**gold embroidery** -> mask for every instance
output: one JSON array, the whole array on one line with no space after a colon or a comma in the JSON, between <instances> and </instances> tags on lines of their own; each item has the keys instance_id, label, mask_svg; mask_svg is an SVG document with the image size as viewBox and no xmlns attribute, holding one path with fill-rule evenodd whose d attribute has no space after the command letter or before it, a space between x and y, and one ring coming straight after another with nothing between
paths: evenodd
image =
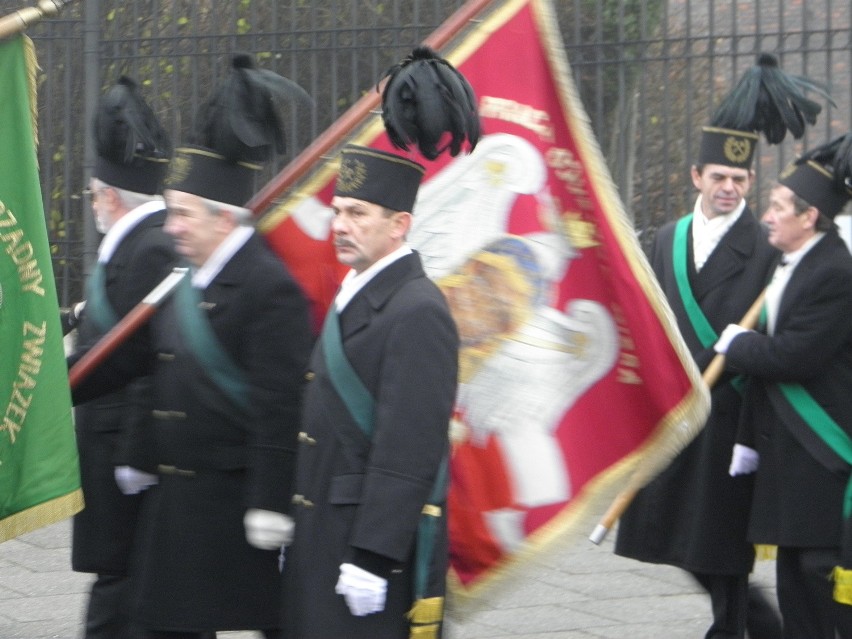
<instances>
[{"instance_id":1,"label":"gold embroidery","mask_svg":"<svg viewBox=\"0 0 852 639\"><path fill-rule=\"evenodd\" d=\"M367 172L366 165L361 161L355 158L347 157L341 165L337 181L337 189L341 192L347 193L356 191L362 187L366 180L367 176Z\"/></svg>"},{"instance_id":2,"label":"gold embroidery","mask_svg":"<svg viewBox=\"0 0 852 639\"><path fill-rule=\"evenodd\" d=\"M164 183L168 185L181 183L189 174L192 165L192 161L189 155L178 153L171 162L170 171Z\"/></svg>"},{"instance_id":3,"label":"gold embroidery","mask_svg":"<svg viewBox=\"0 0 852 639\"><path fill-rule=\"evenodd\" d=\"M743 163L749 158L752 147L751 141L745 138L730 136L725 141L723 149L725 157L732 162L737 163Z\"/></svg>"}]
</instances>

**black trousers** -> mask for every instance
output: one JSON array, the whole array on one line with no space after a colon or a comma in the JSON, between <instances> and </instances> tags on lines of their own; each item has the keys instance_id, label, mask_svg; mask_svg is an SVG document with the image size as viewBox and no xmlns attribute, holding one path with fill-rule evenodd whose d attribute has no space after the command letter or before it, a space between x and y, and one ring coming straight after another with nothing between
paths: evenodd
<instances>
[{"instance_id":1,"label":"black trousers","mask_svg":"<svg viewBox=\"0 0 852 639\"><path fill-rule=\"evenodd\" d=\"M91 587L86 613L85 628L85 639L141 639L143 635L141 631L132 624L129 615L130 602L129 597L129 582L127 576L107 575L98 575Z\"/></svg>"},{"instance_id":2,"label":"black trousers","mask_svg":"<svg viewBox=\"0 0 852 639\"><path fill-rule=\"evenodd\" d=\"M839 561L839 548L809 548L779 547L777 552L776 575L779 604L784 622L784 639L844 639L852 637L852 606L835 602L833 598L834 583L831 579L832 571Z\"/></svg>"},{"instance_id":3,"label":"black trousers","mask_svg":"<svg viewBox=\"0 0 852 639\"><path fill-rule=\"evenodd\" d=\"M750 639L782 639L782 627L778 613L760 589L748 583L748 575L723 575L699 573L691 573L698 582L710 595L713 617L713 622L705 635L705 639L744 639L747 630Z\"/></svg>"}]
</instances>

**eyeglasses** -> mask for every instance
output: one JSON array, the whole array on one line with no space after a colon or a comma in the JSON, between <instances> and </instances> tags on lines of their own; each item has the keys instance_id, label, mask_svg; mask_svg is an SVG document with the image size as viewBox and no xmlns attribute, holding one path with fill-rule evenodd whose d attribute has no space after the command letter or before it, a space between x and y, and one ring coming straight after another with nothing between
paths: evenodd
<instances>
[{"instance_id":1,"label":"eyeglasses","mask_svg":"<svg viewBox=\"0 0 852 639\"><path fill-rule=\"evenodd\" d=\"M84 188L76 198L84 197L93 198L103 192L107 190L112 187L103 187L96 189Z\"/></svg>"}]
</instances>

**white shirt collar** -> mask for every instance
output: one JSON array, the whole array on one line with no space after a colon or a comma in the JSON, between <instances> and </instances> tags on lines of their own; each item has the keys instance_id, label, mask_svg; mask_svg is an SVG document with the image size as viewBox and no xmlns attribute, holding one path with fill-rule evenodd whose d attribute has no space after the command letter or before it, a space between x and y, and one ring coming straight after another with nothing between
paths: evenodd
<instances>
[{"instance_id":1,"label":"white shirt collar","mask_svg":"<svg viewBox=\"0 0 852 639\"><path fill-rule=\"evenodd\" d=\"M404 245L380 259L359 274L354 269L349 271L344 278L341 284L340 289L335 299L335 304L337 312L341 312L353 297L377 275L381 271L392 263L413 252L409 245Z\"/></svg>"},{"instance_id":2,"label":"white shirt collar","mask_svg":"<svg viewBox=\"0 0 852 639\"><path fill-rule=\"evenodd\" d=\"M247 242L254 233L254 229L249 226L239 226L228 235L223 240L201 267L192 274L192 283L195 288L206 289L238 250Z\"/></svg>"},{"instance_id":3,"label":"white shirt collar","mask_svg":"<svg viewBox=\"0 0 852 639\"><path fill-rule=\"evenodd\" d=\"M746 202L745 197L741 200L736 209L727 214L716 216L709 220L703 212L702 203L702 196L699 194L696 200L693 213L693 228L695 228L696 222L700 229L709 226L730 226L740 217L746 206Z\"/></svg>"},{"instance_id":4,"label":"white shirt collar","mask_svg":"<svg viewBox=\"0 0 852 639\"><path fill-rule=\"evenodd\" d=\"M700 270L713 251L724 236L736 222L742 214L746 206L746 202L743 197L736 209L727 214L717 216L711 219L706 218L702 208L702 196L698 195L694 206L692 228L693 254L696 270Z\"/></svg>"},{"instance_id":5,"label":"white shirt collar","mask_svg":"<svg viewBox=\"0 0 852 639\"><path fill-rule=\"evenodd\" d=\"M131 210L116 221L103 238L98 249L98 262L103 264L108 263L123 239L145 218L166 208L161 198L143 204Z\"/></svg>"}]
</instances>

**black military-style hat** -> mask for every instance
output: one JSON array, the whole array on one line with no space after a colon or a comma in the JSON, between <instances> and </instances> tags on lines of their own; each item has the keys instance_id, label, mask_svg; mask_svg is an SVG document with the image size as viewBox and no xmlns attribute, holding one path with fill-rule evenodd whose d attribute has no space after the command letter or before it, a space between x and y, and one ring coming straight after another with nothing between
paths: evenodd
<instances>
[{"instance_id":1,"label":"black military-style hat","mask_svg":"<svg viewBox=\"0 0 852 639\"><path fill-rule=\"evenodd\" d=\"M200 108L195 129L189 143L178 148L165 183L166 188L185 192L211 200L243 207L253 194L255 178L265 162L276 152L281 153L287 149L283 123L279 115L279 103L285 99L297 99L302 102L312 103L311 98L295 83L268 70L257 68L253 57L247 54L237 54L232 57L228 75Z\"/></svg>"},{"instance_id":2,"label":"black military-style hat","mask_svg":"<svg viewBox=\"0 0 852 639\"><path fill-rule=\"evenodd\" d=\"M340 167L335 185L334 195L359 199L396 211L412 212L420 182L426 169L418 163L392 153L351 144L344 147L341 153Z\"/></svg>"},{"instance_id":3,"label":"black military-style hat","mask_svg":"<svg viewBox=\"0 0 852 639\"><path fill-rule=\"evenodd\" d=\"M99 100L94 118L93 129L97 156L93 176L110 186L134 192L152 195L160 192L171 153L171 144L168 135L151 108L141 95L135 82L127 76L122 76Z\"/></svg>"},{"instance_id":4,"label":"black military-style hat","mask_svg":"<svg viewBox=\"0 0 852 639\"><path fill-rule=\"evenodd\" d=\"M831 100L824 88L804 77L789 75L781 70L775 57L769 54L760 54L756 64L747 70L716 110L708 126L703 127L697 163L702 164L718 164L738 168L750 169L761 132L770 144L781 143L788 131L797 139L803 136L806 124L814 124L821 109L820 105L804 96L805 91L814 91Z\"/></svg>"},{"instance_id":5,"label":"black military-style hat","mask_svg":"<svg viewBox=\"0 0 852 639\"><path fill-rule=\"evenodd\" d=\"M702 133L699 151L699 164L716 164L738 168L750 169L759 139L758 134L734 129L707 126L702 128Z\"/></svg>"},{"instance_id":6,"label":"black military-style hat","mask_svg":"<svg viewBox=\"0 0 852 639\"><path fill-rule=\"evenodd\" d=\"M176 149L169 173L165 181L165 188L185 192L211 200L242 207L253 195L255 177L262 168L261 164L230 160L225 156L205 147L188 145Z\"/></svg>"},{"instance_id":7,"label":"black military-style hat","mask_svg":"<svg viewBox=\"0 0 852 639\"><path fill-rule=\"evenodd\" d=\"M782 171L778 181L829 218L834 218L852 197L852 134L848 134L808 151Z\"/></svg>"}]
</instances>

